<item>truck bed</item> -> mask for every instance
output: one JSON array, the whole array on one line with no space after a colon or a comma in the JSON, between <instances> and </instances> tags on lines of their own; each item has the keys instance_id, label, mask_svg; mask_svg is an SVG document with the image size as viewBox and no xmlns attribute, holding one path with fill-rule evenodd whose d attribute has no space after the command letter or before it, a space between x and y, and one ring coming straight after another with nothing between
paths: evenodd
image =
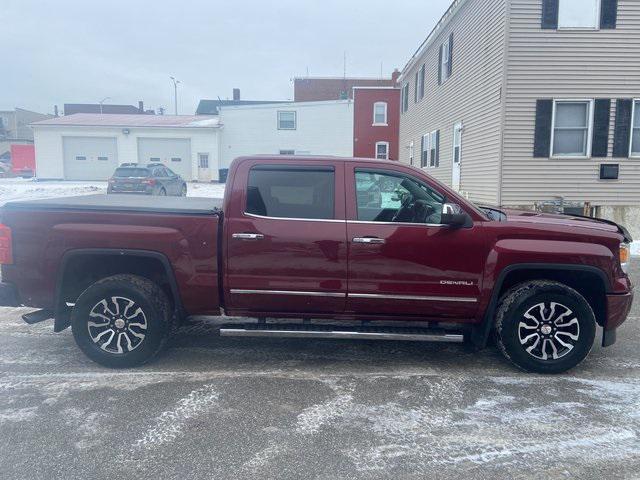
<instances>
[{"instance_id":1,"label":"truck bed","mask_svg":"<svg viewBox=\"0 0 640 480\"><path fill-rule=\"evenodd\" d=\"M23 209L34 210L84 210L95 211L161 213L168 214L207 215L219 215L222 211L222 199L191 197L170 197L123 194L117 195L95 194L97 195L88 195L9 202L4 206L4 210L19 210Z\"/></svg>"}]
</instances>

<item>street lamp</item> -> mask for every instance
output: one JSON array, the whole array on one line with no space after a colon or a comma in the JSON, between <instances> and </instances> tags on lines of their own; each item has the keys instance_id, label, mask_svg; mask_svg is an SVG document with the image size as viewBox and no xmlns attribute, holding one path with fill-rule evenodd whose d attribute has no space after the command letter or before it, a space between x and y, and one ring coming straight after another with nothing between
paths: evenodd
<instances>
[{"instance_id":1,"label":"street lamp","mask_svg":"<svg viewBox=\"0 0 640 480\"><path fill-rule=\"evenodd\" d=\"M178 113L178 105L177 90L178 86L181 82L173 77L173 76L168 77L172 80L174 87L174 104L175 114L177 117Z\"/></svg>"},{"instance_id":2,"label":"street lamp","mask_svg":"<svg viewBox=\"0 0 640 480\"><path fill-rule=\"evenodd\" d=\"M100 114L103 114L103 104L106 100L110 100L112 98L110 97L106 97L99 101L100 110Z\"/></svg>"}]
</instances>

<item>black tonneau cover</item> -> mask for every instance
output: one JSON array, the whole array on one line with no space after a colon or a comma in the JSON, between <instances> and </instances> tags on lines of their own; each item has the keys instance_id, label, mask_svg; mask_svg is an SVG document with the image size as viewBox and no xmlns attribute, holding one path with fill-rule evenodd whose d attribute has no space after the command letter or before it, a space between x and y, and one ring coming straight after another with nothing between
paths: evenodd
<instances>
[{"instance_id":1,"label":"black tonneau cover","mask_svg":"<svg viewBox=\"0 0 640 480\"><path fill-rule=\"evenodd\" d=\"M97 195L89 195L9 202L2 208L14 210L72 210L110 211L201 215L218 215L222 213L222 199L191 197L176 197L116 194L99 194Z\"/></svg>"}]
</instances>

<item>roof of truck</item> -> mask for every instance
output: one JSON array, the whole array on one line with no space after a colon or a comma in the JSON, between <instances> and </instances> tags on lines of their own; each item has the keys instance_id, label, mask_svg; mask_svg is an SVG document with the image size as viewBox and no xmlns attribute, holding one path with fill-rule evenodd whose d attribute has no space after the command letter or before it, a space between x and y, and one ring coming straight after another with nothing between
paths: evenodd
<instances>
[{"instance_id":1,"label":"roof of truck","mask_svg":"<svg viewBox=\"0 0 640 480\"><path fill-rule=\"evenodd\" d=\"M209 215L219 215L222 211L222 200L213 198L152 196L119 194L99 194L24 201L10 202L4 205L5 209L70 210L112 211L123 212L163 213L174 214Z\"/></svg>"}]
</instances>

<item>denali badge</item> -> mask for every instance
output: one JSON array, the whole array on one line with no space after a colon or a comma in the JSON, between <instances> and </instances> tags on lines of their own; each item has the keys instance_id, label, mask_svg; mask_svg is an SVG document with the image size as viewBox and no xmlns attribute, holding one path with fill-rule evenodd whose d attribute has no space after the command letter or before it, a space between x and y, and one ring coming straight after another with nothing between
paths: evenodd
<instances>
[{"instance_id":1,"label":"denali badge","mask_svg":"<svg viewBox=\"0 0 640 480\"><path fill-rule=\"evenodd\" d=\"M475 282L469 281L459 281L441 280L440 283L442 285L448 285L467 286L475 286Z\"/></svg>"}]
</instances>

